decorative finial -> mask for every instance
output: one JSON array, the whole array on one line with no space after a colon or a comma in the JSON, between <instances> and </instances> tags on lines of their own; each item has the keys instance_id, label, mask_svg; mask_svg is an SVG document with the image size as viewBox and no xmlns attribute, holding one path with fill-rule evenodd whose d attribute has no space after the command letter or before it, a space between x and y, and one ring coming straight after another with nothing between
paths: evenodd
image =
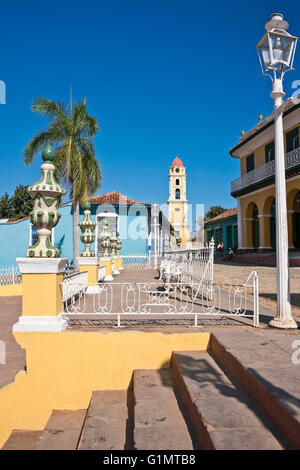
<instances>
[{"instance_id":1,"label":"decorative finial","mask_svg":"<svg viewBox=\"0 0 300 470\"><path fill-rule=\"evenodd\" d=\"M37 229L37 234L38 238L35 244L29 247L27 251L27 256L41 258L45 257L54 258L60 256L60 250L51 244L51 229L57 225L61 216L58 212L61 198L66 192L55 178L55 167L53 163L55 156L55 151L51 145L47 145L43 150L42 155L43 162L41 166L41 170L42 176L39 182L35 183L27 189L34 202L33 210L30 214L32 223Z\"/></svg>"},{"instance_id":2,"label":"decorative finial","mask_svg":"<svg viewBox=\"0 0 300 470\"><path fill-rule=\"evenodd\" d=\"M104 250L104 257L108 257L108 251L110 247L111 241L111 235L108 231L108 223L106 219L104 219L103 224L103 230L100 235L101 240L102 240L101 244Z\"/></svg>"},{"instance_id":3,"label":"decorative finial","mask_svg":"<svg viewBox=\"0 0 300 470\"><path fill-rule=\"evenodd\" d=\"M258 117L260 123L261 121L262 123L263 117L262 113L261 112Z\"/></svg>"},{"instance_id":4,"label":"decorative finial","mask_svg":"<svg viewBox=\"0 0 300 470\"><path fill-rule=\"evenodd\" d=\"M55 158L55 152L53 148L50 144L47 144L44 148L42 152L42 158L44 162L53 162Z\"/></svg>"},{"instance_id":5,"label":"decorative finial","mask_svg":"<svg viewBox=\"0 0 300 470\"><path fill-rule=\"evenodd\" d=\"M244 129L241 129L241 135L242 137L245 133Z\"/></svg>"},{"instance_id":6,"label":"decorative finial","mask_svg":"<svg viewBox=\"0 0 300 470\"><path fill-rule=\"evenodd\" d=\"M82 208L85 210L89 210L91 209L91 205L89 201L87 200L83 203Z\"/></svg>"},{"instance_id":7,"label":"decorative finial","mask_svg":"<svg viewBox=\"0 0 300 470\"><path fill-rule=\"evenodd\" d=\"M91 206L90 201L86 201L82 206L84 210L84 218L79 225L82 232L80 238L82 242L85 246L85 249L80 254L81 257L94 257L96 253L91 250L91 244L95 241L95 237L94 232L96 225L96 223L92 221L90 216L91 212L90 210Z\"/></svg>"}]
</instances>

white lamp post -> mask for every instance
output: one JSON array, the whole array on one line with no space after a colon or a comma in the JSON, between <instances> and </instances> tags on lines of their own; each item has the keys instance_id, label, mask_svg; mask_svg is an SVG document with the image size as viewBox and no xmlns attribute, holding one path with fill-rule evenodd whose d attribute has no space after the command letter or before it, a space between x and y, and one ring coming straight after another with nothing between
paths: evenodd
<instances>
[{"instance_id":1,"label":"white lamp post","mask_svg":"<svg viewBox=\"0 0 300 470\"><path fill-rule=\"evenodd\" d=\"M287 31L289 24L283 20L283 15L279 14L273 14L270 20L265 26L267 31L257 46L258 53L263 73L263 75L269 75L272 80L272 92L270 96L274 99L275 154L275 185L276 219L276 249L277 271L277 316L270 321L269 325L274 327L283 328L297 328L297 324L291 315L290 293L288 247L287 208L286 197L285 160L283 134L283 121L282 112L280 108L284 94L282 84L283 78L285 73L293 68L293 63L297 40L298 38L290 35Z\"/></svg>"}]
</instances>

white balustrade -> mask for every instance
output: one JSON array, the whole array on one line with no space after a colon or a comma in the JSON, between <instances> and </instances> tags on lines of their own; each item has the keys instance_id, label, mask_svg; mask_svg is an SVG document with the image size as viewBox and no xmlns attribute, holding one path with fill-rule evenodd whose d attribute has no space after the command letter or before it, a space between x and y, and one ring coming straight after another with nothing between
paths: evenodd
<instances>
[{"instance_id":1,"label":"white balustrade","mask_svg":"<svg viewBox=\"0 0 300 470\"><path fill-rule=\"evenodd\" d=\"M84 272L78 272L71 274L64 274L62 287L63 299L64 303L69 301L74 302L76 297L77 296L81 297L85 292L88 286L88 274L85 270Z\"/></svg>"},{"instance_id":2,"label":"white balustrade","mask_svg":"<svg viewBox=\"0 0 300 470\"><path fill-rule=\"evenodd\" d=\"M235 180L231 182L231 193L235 192L253 184L264 180L275 175L275 161L273 160L241 176ZM294 167L300 164L300 147L290 152L285 155L285 166L286 170Z\"/></svg>"}]
</instances>

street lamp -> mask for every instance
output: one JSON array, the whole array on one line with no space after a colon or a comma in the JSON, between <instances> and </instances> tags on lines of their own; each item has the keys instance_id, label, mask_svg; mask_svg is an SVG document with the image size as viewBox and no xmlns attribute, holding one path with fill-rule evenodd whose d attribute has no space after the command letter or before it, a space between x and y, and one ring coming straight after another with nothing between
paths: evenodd
<instances>
[{"instance_id":1,"label":"street lamp","mask_svg":"<svg viewBox=\"0 0 300 470\"><path fill-rule=\"evenodd\" d=\"M284 74L288 71L293 69L293 64L296 46L298 38L290 35L287 31L289 24L283 20L283 15L279 14L272 14L270 21L265 24L266 32L257 46L257 49L262 70L264 75L270 76L272 81L272 92L270 96L274 101L275 152L275 191L276 213L276 243L277 277L277 316L269 322L270 326L281 328L297 328L297 324L291 315L290 293L288 247L287 208L286 197L285 162L283 132L283 119L281 107L284 95L282 83Z\"/></svg>"}]
</instances>

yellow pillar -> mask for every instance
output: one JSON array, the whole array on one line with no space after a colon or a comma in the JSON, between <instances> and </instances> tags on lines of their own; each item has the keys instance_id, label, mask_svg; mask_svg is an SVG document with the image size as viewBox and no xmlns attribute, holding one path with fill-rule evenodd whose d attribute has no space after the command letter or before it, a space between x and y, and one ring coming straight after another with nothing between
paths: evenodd
<instances>
[{"instance_id":1,"label":"yellow pillar","mask_svg":"<svg viewBox=\"0 0 300 470\"><path fill-rule=\"evenodd\" d=\"M113 274L117 275L118 273L119 275L119 257L117 256L113 256L112 260L113 266Z\"/></svg>"},{"instance_id":2,"label":"yellow pillar","mask_svg":"<svg viewBox=\"0 0 300 470\"><path fill-rule=\"evenodd\" d=\"M113 280L112 271L112 258L110 257L101 257L100 260L100 267L105 266L105 276L104 280L106 281L110 281Z\"/></svg>"},{"instance_id":3,"label":"yellow pillar","mask_svg":"<svg viewBox=\"0 0 300 470\"><path fill-rule=\"evenodd\" d=\"M124 269L123 266L123 258L120 254L118 257L118 270L121 271Z\"/></svg>"},{"instance_id":4,"label":"yellow pillar","mask_svg":"<svg viewBox=\"0 0 300 470\"><path fill-rule=\"evenodd\" d=\"M259 249L273 250L272 249L271 245L270 230L270 215L264 214L260 214L259 216L258 214L259 220L260 241Z\"/></svg>"},{"instance_id":5,"label":"yellow pillar","mask_svg":"<svg viewBox=\"0 0 300 470\"><path fill-rule=\"evenodd\" d=\"M22 302L22 315L14 326L12 331L62 331L65 327L67 323L62 317L63 310L62 291L63 273L67 260L62 258L17 258L16 260L22 275L22 289L23 293Z\"/></svg>"},{"instance_id":6,"label":"yellow pillar","mask_svg":"<svg viewBox=\"0 0 300 470\"><path fill-rule=\"evenodd\" d=\"M87 272L88 274L88 284L97 284L98 282L98 259L94 257L88 258L90 257L79 257L78 260L79 265L80 269L80 272Z\"/></svg>"},{"instance_id":7,"label":"yellow pillar","mask_svg":"<svg viewBox=\"0 0 300 470\"><path fill-rule=\"evenodd\" d=\"M253 249L254 248L253 243L253 225L252 227L253 222L253 218L244 218L244 223L246 238L245 236L246 244L245 242L245 247L249 249Z\"/></svg>"}]
</instances>

